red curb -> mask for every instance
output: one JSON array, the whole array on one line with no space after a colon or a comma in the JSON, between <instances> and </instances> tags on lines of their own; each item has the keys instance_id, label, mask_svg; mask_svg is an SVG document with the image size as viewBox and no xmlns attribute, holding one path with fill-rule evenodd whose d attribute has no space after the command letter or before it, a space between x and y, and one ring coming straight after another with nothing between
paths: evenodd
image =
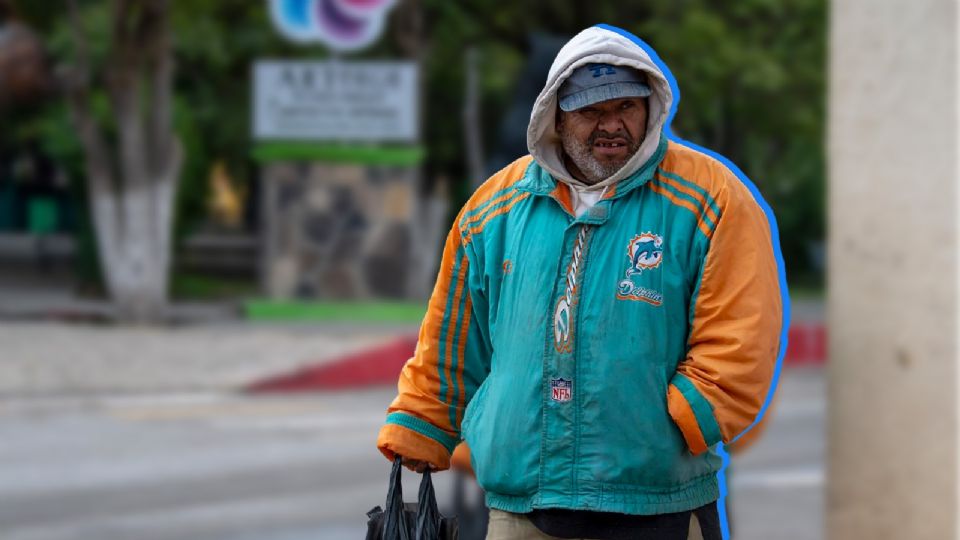
<instances>
[{"instance_id":1,"label":"red curb","mask_svg":"<svg viewBox=\"0 0 960 540\"><path fill-rule=\"evenodd\" d=\"M396 385L403 364L413 355L417 341L417 334L412 334L382 345L314 366L308 366L299 370L260 381L247 386L245 390L249 392L288 392L341 389L374 385Z\"/></svg>"},{"instance_id":2,"label":"red curb","mask_svg":"<svg viewBox=\"0 0 960 540\"><path fill-rule=\"evenodd\" d=\"M820 365L824 364L826 360L826 329L822 323L798 323L791 326L788 332L788 347L784 357L784 364L795 365L809 364Z\"/></svg>"},{"instance_id":3,"label":"red curb","mask_svg":"<svg viewBox=\"0 0 960 540\"><path fill-rule=\"evenodd\" d=\"M387 343L337 359L265 379L247 386L244 390L253 393L280 392L304 392L353 388L377 385L395 385L403 365L413 355L417 341L417 334L412 334ZM823 365L826 360L826 330L822 323L807 324L799 323L791 326L788 332L788 348L784 356L784 365Z\"/></svg>"}]
</instances>

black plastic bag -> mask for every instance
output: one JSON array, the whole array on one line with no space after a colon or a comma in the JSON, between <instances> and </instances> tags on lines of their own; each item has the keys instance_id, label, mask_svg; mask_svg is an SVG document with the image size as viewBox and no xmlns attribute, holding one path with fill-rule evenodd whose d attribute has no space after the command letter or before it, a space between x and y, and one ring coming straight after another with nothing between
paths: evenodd
<instances>
[{"instance_id":1,"label":"black plastic bag","mask_svg":"<svg viewBox=\"0 0 960 540\"><path fill-rule=\"evenodd\" d=\"M386 502L386 508L382 510L379 505L368 512L368 528L366 540L459 540L457 519L443 517L439 512L429 470L423 473L419 490L418 503L403 503L401 476L401 457L397 456L393 464Z\"/></svg>"}]
</instances>

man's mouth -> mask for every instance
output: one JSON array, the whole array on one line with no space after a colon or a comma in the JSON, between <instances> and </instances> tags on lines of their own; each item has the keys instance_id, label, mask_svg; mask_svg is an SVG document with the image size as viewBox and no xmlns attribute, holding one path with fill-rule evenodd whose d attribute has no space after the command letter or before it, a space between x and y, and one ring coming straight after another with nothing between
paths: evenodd
<instances>
[{"instance_id":1,"label":"man's mouth","mask_svg":"<svg viewBox=\"0 0 960 540\"><path fill-rule=\"evenodd\" d=\"M621 155L626 152L629 147L628 140L621 138L602 138L595 140L594 145L593 145L595 154L602 156L616 157Z\"/></svg>"}]
</instances>

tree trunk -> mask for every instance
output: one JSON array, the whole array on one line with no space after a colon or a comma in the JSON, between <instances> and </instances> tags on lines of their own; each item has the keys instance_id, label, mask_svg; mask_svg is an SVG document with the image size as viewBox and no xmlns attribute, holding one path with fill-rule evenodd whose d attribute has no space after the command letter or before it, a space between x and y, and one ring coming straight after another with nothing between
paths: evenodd
<instances>
[{"instance_id":1,"label":"tree trunk","mask_svg":"<svg viewBox=\"0 0 960 540\"><path fill-rule=\"evenodd\" d=\"M76 0L68 0L78 61L63 80L75 128L85 152L89 197L105 281L119 320L139 324L158 323L166 318L171 254L171 236L174 196L183 159L181 146L172 129L173 59L169 28L169 0L113 0L113 28L104 77L117 135L117 143L109 144L101 126L91 111L92 66Z\"/></svg>"},{"instance_id":2,"label":"tree trunk","mask_svg":"<svg viewBox=\"0 0 960 540\"><path fill-rule=\"evenodd\" d=\"M480 77L478 71L479 52L476 46L471 46L466 50L465 67L466 72L465 81L465 91L463 115L464 127L464 135L471 190L477 189L485 180L485 170L483 152L480 106L481 92L479 86Z\"/></svg>"},{"instance_id":3,"label":"tree trunk","mask_svg":"<svg viewBox=\"0 0 960 540\"><path fill-rule=\"evenodd\" d=\"M110 294L115 304L117 316L122 321L143 324L160 322L166 318L171 245L170 240L171 219L175 178L158 178L145 182L151 189L128 190L123 196L123 222L105 219L110 215L94 215L95 219L104 221L103 227L112 229L105 237L114 239L109 249L101 249L101 257L108 271L107 280Z\"/></svg>"}]
</instances>

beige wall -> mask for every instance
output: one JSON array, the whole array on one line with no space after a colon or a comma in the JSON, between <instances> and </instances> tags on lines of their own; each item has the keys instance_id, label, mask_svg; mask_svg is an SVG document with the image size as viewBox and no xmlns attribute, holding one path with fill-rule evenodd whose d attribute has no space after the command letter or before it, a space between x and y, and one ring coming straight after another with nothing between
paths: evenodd
<instances>
[{"instance_id":1,"label":"beige wall","mask_svg":"<svg viewBox=\"0 0 960 540\"><path fill-rule=\"evenodd\" d=\"M958 113L958 0L833 0L831 8L829 95L829 239L828 322L830 331L827 525L828 539L958 539L958 441L957 272L957 196L960 117Z\"/></svg>"}]
</instances>

